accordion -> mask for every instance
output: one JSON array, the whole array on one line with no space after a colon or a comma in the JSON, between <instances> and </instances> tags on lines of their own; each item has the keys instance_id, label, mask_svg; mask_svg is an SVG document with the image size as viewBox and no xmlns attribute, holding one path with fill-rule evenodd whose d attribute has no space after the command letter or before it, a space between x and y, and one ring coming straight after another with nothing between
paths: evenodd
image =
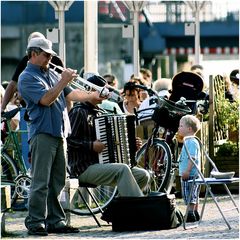
<instances>
[{"instance_id":1,"label":"accordion","mask_svg":"<svg viewBox=\"0 0 240 240\"><path fill-rule=\"evenodd\" d=\"M123 114L119 115L105 115L94 118L94 122L96 131L96 137L107 146L99 155L99 163L125 163L132 167L135 165L136 140L135 137L135 125L136 127L135 119L135 115L127 115Z\"/></svg>"}]
</instances>

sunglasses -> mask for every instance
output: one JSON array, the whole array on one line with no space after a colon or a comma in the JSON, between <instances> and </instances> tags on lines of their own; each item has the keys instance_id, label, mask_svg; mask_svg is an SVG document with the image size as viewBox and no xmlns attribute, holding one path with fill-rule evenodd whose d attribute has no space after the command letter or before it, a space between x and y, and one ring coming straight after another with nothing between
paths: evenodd
<instances>
[{"instance_id":1,"label":"sunglasses","mask_svg":"<svg viewBox=\"0 0 240 240\"><path fill-rule=\"evenodd\" d=\"M49 58L53 56L49 53L45 53L47 52L42 51L43 55L47 58Z\"/></svg>"}]
</instances>

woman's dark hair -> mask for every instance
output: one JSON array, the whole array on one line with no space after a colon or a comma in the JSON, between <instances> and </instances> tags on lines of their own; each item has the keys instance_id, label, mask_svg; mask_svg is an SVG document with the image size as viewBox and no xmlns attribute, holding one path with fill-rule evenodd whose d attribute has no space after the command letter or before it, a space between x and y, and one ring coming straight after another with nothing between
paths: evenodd
<instances>
[{"instance_id":1,"label":"woman's dark hair","mask_svg":"<svg viewBox=\"0 0 240 240\"><path fill-rule=\"evenodd\" d=\"M130 93L131 95L133 91L137 91L138 92L138 96L139 94L140 89L135 86L138 85L134 82L128 82L126 83L125 84L123 90L123 94L125 97L127 89Z\"/></svg>"},{"instance_id":2,"label":"woman's dark hair","mask_svg":"<svg viewBox=\"0 0 240 240\"><path fill-rule=\"evenodd\" d=\"M125 83L123 92L125 93L127 89L128 90L131 91L137 89L135 86L136 86L136 83L134 82L129 82Z\"/></svg>"}]
</instances>

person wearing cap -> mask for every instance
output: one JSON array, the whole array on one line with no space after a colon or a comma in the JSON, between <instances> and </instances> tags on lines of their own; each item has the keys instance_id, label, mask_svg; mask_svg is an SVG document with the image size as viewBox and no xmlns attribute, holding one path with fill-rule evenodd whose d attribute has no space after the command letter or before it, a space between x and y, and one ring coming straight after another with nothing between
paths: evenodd
<instances>
[{"instance_id":1,"label":"person wearing cap","mask_svg":"<svg viewBox=\"0 0 240 240\"><path fill-rule=\"evenodd\" d=\"M7 85L5 94L2 100L1 108L1 112L9 111L9 105L16 94L18 94L17 88L19 75L20 75L22 71L26 68L28 60L28 55L25 55L20 61L17 66L13 75L10 81L9 81ZM26 110L24 109L26 105L23 99L21 99L18 95L18 97L20 101L20 106L24 108L21 110L24 114L22 118L20 112L14 117L20 116L18 118L21 124L20 125L21 130L26 130L26 125L24 121L28 121L28 115ZM62 60L57 56L53 55L50 62L58 66L64 67ZM41 38L45 38L45 37L42 33L38 32L33 32L29 35L28 39L28 43L32 38L40 37ZM31 156L30 152L26 152L26 156L24 156L24 149L23 152L23 156L27 159L26 161L26 165L27 167L31 167ZM13 204L12 205L13 208L26 208L25 203L24 204L20 204L17 202ZM72 106L72 101L67 101L67 105L68 111ZM26 141L21 143L25 143L27 150L25 151L28 151L28 145L27 141L26 139L22 139L22 141ZM25 199L26 203L27 199Z\"/></svg>"},{"instance_id":2,"label":"person wearing cap","mask_svg":"<svg viewBox=\"0 0 240 240\"><path fill-rule=\"evenodd\" d=\"M11 101L18 92L17 88L19 75L20 75L22 71L26 68L28 60L28 56L26 54L20 61L17 66L13 75L6 88L5 94L2 100L1 108L1 112L9 111L9 104L11 104ZM27 121L28 119L28 115L24 108L27 105L25 103L23 99L21 99L18 95L18 97L20 101L20 106L24 109L20 110L24 113L24 120ZM33 38L39 37L44 38L46 37L41 33L39 32L33 32L29 35L28 40L28 42ZM53 56L51 60L51 62L55 64L55 65L62 66L63 68L63 64L61 60L58 56ZM21 130L26 130L26 125L27 124L23 123L23 119L21 116L20 112L15 116L19 115ZM25 208L25 204L21 205L20 206L17 202L12 205L13 208ZM68 107L69 110L71 107L71 101L67 101ZM27 159L31 159L30 154L30 152L27 153L29 154L25 156L26 158ZM27 167L31 166L30 165L30 161L28 160L27 160L28 162L26 162ZM25 142L25 143L27 147L27 142ZM21 141L25 141L25 139L23 140ZM24 156L24 151L23 154Z\"/></svg>"},{"instance_id":3,"label":"person wearing cap","mask_svg":"<svg viewBox=\"0 0 240 240\"><path fill-rule=\"evenodd\" d=\"M118 186L118 191L120 196L143 196L142 189L146 187L150 178L149 174L146 170L135 167L131 168L126 164L122 163L111 163L101 164L98 160L98 154L104 150L105 144L98 139L97 140L93 119L107 113L98 106L105 98L100 96L99 92L95 91L90 93L87 101L74 105L69 114L69 116L72 128L72 134L67 138L68 146L68 161L71 174L72 177L77 177L81 182L95 185ZM99 76L96 75L89 78L87 80L103 88L106 84L106 80ZM139 138L136 142L138 148L140 143Z\"/></svg>"},{"instance_id":4,"label":"person wearing cap","mask_svg":"<svg viewBox=\"0 0 240 240\"><path fill-rule=\"evenodd\" d=\"M17 66L11 80L10 81L6 89L4 97L2 101L1 110L1 111L5 111L6 107L14 95L15 92L17 92L17 85L19 76L24 69L26 68L28 60L28 56L26 54L20 61ZM54 55L50 61L56 65L63 67L63 63L59 57ZM33 32L29 35L28 40L28 42L33 38L39 37L44 38L46 37L41 33L39 32ZM24 108L25 106L25 105L24 101L21 101L21 104Z\"/></svg>"},{"instance_id":5,"label":"person wearing cap","mask_svg":"<svg viewBox=\"0 0 240 240\"><path fill-rule=\"evenodd\" d=\"M28 215L24 221L30 235L41 235L45 236L49 233L72 233L79 232L79 230L66 225L66 217L59 200L59 196L65 185L66 173L66 138L71 131L66 104L66 99L73 101L84 101L88 94L84 95L79 89L71 89L68 85L77 75L75 70L66 67L61 74L49 68L49 62L56 53L52 49L52 42L44 38L37 37L30 40L27 47L27 53L29 60L25 69L19 76L18 86L19 92L26 103L26 108L29 114L28 131L28 138L32 159L31 175L32 179L29 200L29 204Z\"/></svg>"}]
</instances>

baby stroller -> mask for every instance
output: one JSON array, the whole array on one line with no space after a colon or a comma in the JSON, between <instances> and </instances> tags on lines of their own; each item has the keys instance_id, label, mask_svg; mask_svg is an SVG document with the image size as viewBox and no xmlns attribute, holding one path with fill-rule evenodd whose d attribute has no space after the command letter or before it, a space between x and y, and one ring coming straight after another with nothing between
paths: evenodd
<instances>
[{"instance_id":1,"label":"baby stroller","mask_svg":"<svg viewBox=\"0 0 240 240\"><path fill-rule=\"evenodd\" d=\"M202 92L204 83L202 77L192 72L184 72L184 71L175 75L172 80L172 87L171 94L169 98L171 101L176 102L180 100L182 96L183 97L187 100L185 101L192 111L192 114L195 114L197 110L197 100L204 99L206 96L206 94Z\"/></svg>"}]
</instances>

